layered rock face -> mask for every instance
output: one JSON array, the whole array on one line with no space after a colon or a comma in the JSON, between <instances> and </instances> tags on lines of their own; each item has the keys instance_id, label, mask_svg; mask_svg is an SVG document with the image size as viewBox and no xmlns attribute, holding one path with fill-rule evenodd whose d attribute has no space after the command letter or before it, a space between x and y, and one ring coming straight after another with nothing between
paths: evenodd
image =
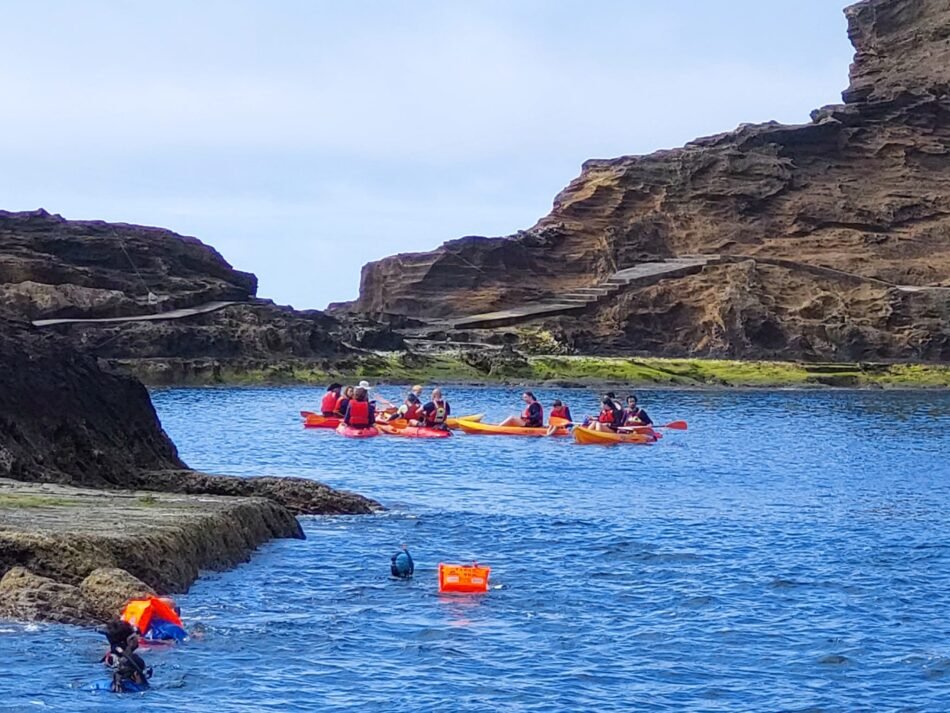
<instances>
[{"instance_id":1,"label":"layered rock face","mask_svg":"<svg viewBox=\"0 0 950 713\"><path fill-rule=\"evenodd\" d=\"M25 213L0 212L0 301L31 320L60 317L99 318L158 312L220 300L246 301L256 293L257 281L254 275L235 270L212 248L195 239L157 228L92 221L68 221L59 216L39 210Z\"/></svg>"},{"instance_id":2,"label":"layered rock face","mask_svg":"<svg viewBox=\"0 0 950 713\"><path fill-rule=\"evenodd\" d=\"M581 175L556 197L552 212L527 231L504 239L462 238L430 253L392 257L364 267L360 297L351 309L432 317L470 314L522 304L527 298L523 285L529 282L550 296L577 287L594 287L616 271L646 261L697 254L723 256L749 263L741 269L733 262L708 266L702 276L687 276L640 288L633 284L621 297L592 306L579 316L554 320L568 337L594 350L612 348L665 354L752 357L778 353L788 357L950 360L950 332L947 325L950 278L950 4L945 0L868 0L848 9L849 34L857 50L844 105L823 107L806 126L747 125L731 132L694 141L681 149L584 163Z\"/></svg>"},{"instance_id":3,"label":"layered rock face","mask_svg":"<svg viewBox=\"0 0 950 713\"><path fill-rule=\"evenodd\" d=\"M256 298L257 277L234 269L213 249L193 238L162 229L95 221L70 221L42 210L17 213L0 211L0 304L20 318L31 320L80 319L91 320L149 315L168 315L173 318L156 321L128 321L109 323L65 323L44 327L66 336L86 352L121 365L135 373L159 383L177 383L194 377L202 381L212 380L221 369L240 372L293 361L334 361L363 349L403 347L403 341L387 327L365 319L337 319L317 310L299 311ZM224 303L234 303L212 311L183 315L175 314L183 309L201 310Z\"/></svg>"}]
</instances>

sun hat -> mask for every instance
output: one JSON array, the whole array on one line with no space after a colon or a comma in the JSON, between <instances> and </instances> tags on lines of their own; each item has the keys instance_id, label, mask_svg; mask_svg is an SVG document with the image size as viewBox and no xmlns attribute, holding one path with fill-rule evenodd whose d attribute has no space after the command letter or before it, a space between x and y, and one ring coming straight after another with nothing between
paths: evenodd
<instances>
[{"instance_id":1,"label":"sun hat","mask_svg":"<svg viewBox=\"0 0 950 713\"><path fill-rule=\"evenodd\" d=\"M372 388L369 382L365 380L363 380L359 382L358 386L367 390L368 391L372 389Z\"/></svg>"}]
</instances>

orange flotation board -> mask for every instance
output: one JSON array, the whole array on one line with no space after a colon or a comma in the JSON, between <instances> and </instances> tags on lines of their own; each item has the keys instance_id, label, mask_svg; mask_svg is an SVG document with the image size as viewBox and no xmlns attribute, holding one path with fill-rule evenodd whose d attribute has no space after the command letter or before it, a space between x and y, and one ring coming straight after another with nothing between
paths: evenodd
<instances>
[{"instance_id":1,"label":"orange flotation board","mask_svg":"<svg viewBox=\"0 0 950 713\"><path fill-rule=\"evenodd\" d=\"M149 630L154 619L172 624L183 629L183 625L180 618L168 601L157 597L149 597L144 599L132 600L128 603L122 613L121 618L138 630L140 634L145 635Z\"/></svg>"},{"instance_id":2,"label":"orange flotation board","mask_svg":"<svg viewBox=\"0 0 950 713\"><path fill-rule=\"evenodd\" d=\"M488 591L490 571L490 567L480 566L476 563L469 565L450 564L440 563L438 569L440 593L484 593Z\"/></svg>"}]
</instances>

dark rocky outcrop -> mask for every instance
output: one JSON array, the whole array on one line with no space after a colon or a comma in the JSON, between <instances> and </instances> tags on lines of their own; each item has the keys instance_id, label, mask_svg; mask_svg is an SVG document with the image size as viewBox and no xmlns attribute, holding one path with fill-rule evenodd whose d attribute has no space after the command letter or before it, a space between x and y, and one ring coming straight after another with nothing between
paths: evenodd
<instances>
[{"instance_id":1,"label":"dark rocky outcrop","mask_svg":"<svg viewBox=\"0 0 950 713\"><path fill-rule=\"evenodd\" d=\"M17 213L0 211L0 301L29 319L64 317L94 318L123 316L162 311L220 300L245 301L256 293L257 281L254 275L235 270L212 248L194 238L180 235L164 229L98 221L70 221L42 210Z\"/></svg>"},{"instance_id":2,"label":"dark rocky outcrop","mask_svg":"<svg viewBox=\"0 0 950 713\"><path fill-rule=\"evenodd\" d=\"M63 335L84 351L161 384L188 381L190 375L200 375L204 381L218 373L238 373L259 370L293 361L323 370L364 350L402 348L403 340L388 326L365 316L341 319L317 310L301 311L256 298L257 277L234 269L215 250L196 239L157 228L97 221L72 221L40 210L16 213L0 211L0 302L12 315L25 320L88 319L173 315L163 320L57 324L43 327ZM214 303L221 308L174 318L177 309L203 310Z\"/></svg>"},{"instance_id":3,"label":"dark rocky outcrop","mask_svg":"<svg viewBox=\"0 0 950 713\"><path fill-rule=\"evenodd\" d=\"M301 526L289 510L271 499L225 495L191 495L122 490L103 491L56 485L29 484L0 479L0 572L6 572L0 584L0 616L82 623L114 617L129 598L153 592L168 593L185 591L203 569L224 569L245 561L258 546L274 538L302 538Z\"/></svg>"},{"instance_id":4,"label":"dark rocky outcrop","mask_svg":"<svg viewBox=\"0 0 950 713\"><path fill-rule=\"evenodd\" d=\"M95 359L76 350L65 340L52 334L42 333L24 323L0 318L0 372L4 374L0 394L0 477L102 486L124 486L139 469L184 469L174 445L162 430L145 388L135 380L102 371Z\"/></svg>"},{"instance_id":5,"label":"dark rocky outcrop","mask_svg":"<svg viewBox=\"0 0 950 713\"><path fill-rule=\"evenodd\" d=\"M621 298L594 305L579 315L551 321L562 329L592 350L607 348L665 354L755 357L780 353L786 358L848 358L950 360L948 324L950 288L950 4L945 0L867 0L846 10L856 53L844 104L817 109L810 124L787 126L771 122L697 140L679 149L584 163L581 175L556 197L552 211L530 230L502 239L462 238L429 253L397 255L364 267L359 298L349 309L438 318L516 306L539 295L527 292L528 284L543 297L575 288L596 286L617 270L645 261L697 254L723 255L740 260L781 261L783 269L714 265L700 276L685 276L642 287L632 286Z\"/></svg>"}]
</instances>

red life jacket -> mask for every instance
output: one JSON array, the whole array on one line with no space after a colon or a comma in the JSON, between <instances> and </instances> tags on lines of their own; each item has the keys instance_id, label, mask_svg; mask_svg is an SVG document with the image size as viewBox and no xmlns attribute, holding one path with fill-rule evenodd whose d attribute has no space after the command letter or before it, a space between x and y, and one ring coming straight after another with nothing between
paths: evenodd
<instances>
[{"instance_id":1,"label":"red life jacket","mask_svg":"<svg viewBox=\"0 0 950 713\"><path fill-rule=\"evenodd\" d=\"M559 407L554 407L550 413L550 417L555 418L568 419L568 410L566 406L561 406Z\"/></svg>"},{"instance_id":2,"label":"red life jacket","mask_svg":"<svg viewBox=\"0 0 950 713\"><path fill-rule=\"evenodd\" d=\"M349 419L349 426L356 428L366 428L370 426L369 415L369 403L366 401L361 401L351 400L348 407Z\"/></svg>"},{"instance_id":3,"label":"red life jacket","mask_svg":"<svg viewBox=\"0 0 950 713\"><path fill-rule=\"evenodd\" d=\"M598 422L608 424L613 424L615 420L615 414L613 410L608 407L604 407L600 413L598 417Z\"/></svg>"},{"instance_id":4,"label":"red life jacket","mask_svg":"<svg viewBox=\"0 0 950 713\"><path fill-rule=\"evenodd\" d=\"M527 406L522 415L522 418L525 423L531 422L531 407L536 404L532 403ZM540 411L539 420L540 424L543 424L543 406L542 408L539 402L538 404Z\"/></svg>"},{"instance_id":5,"label":"red life jacket","mask_svg":"<svg viewBox=\"0 0 950 713\"><path fill-rule=\"evenodd\" d=\"M342 395L336 400L334 411L342 415L345 415L344 407L346 403L349 399Z\"/></svg>"},{"instance_id":6,"label":"red life jacket","mask_svg":"<svg viewBox=\"0 0 950 713\"><path fill-rule=\"evenodd\" d=\"M336 410L338 399L337 395L333 391L329 391L322 397L321 408L322 415L328 415L333 414Z\"/></svg>"},{"instance_id":7,"label":"red life jacket","mask_svg":"<svg viewBox=\"0 0 950 713\"><path fill-rule=\"evenodd\" d=\"M418 420L422 412L422 408L420 404L415 403L408 406L406 411L403 417L408 420Z\"/></svg>"}]
</instances>

